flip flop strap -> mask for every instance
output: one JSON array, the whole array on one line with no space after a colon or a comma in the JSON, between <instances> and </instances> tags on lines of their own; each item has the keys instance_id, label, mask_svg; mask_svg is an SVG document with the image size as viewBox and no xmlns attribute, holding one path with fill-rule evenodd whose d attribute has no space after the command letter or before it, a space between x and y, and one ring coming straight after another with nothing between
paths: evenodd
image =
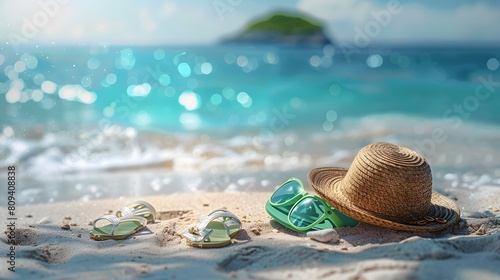
<instances>
[{"instance_id":1,"label":"flip flop strap","mask_svg":"<svg viewBox=\"0 0 500 280\"><path fill-rule=\"evenodd\" d=\"M148 202L142 201L135 201L117 211L115 215L119 217L130 216L146 216L149 214L153 215L152 216L151 222L154 222L156 219L156 211L154 207L150 204ZM132 209L129 207L133 205Z\"/></svg>"},{"instance_id":2,"label":"flip flop strap","mask_svg":"<svg viewBox=\"0 0 500 280\"><path fill-rule=\"evenodd\" d=\"M112 229L110 233L112 236L114 233L114 231L116 227L120 222L120 218L112 215L102 215L104 216L97 217L93 222L93 228L97 231L101 231L101 232L103 231L96 226L96 225L98 221L102 220L106 220L110 222L112 226Z\"/></svg>"},{"instance_id":3,"label":"flip flop strap","mask_svg":"<svg viewBox=\"0 0 500 280\"><path fill-rule=\"evenodd\" d=\"M133 215L133 213L131 209L126 206L124 207L123 207L116 212L116 215L119 217L125 216L129 216Z\"/></svg>"},{"instance_id":4,"label":"flip flop strap","mask_svg":"<svg viewBox=\"0 0 500 280\"><path fill-rule=\"evenodd\" d=\"M111 223L112 227L110 234L113 235L116 228L119 224L125 221L139 221L142 226L144 226L147 224L147 220L145 218L138 216L129 216L119 217L112 215L102 215L104 216L97 217L93 222L93 228L97 231L104 232L96 226L96 223L100 220L107 220Z\"/></svg>"},{"instance_id":5,"label":"flip flop strap","mask_svg":"<svg viewBox=\"0 0 500 280\"><path fill-rule=\"evenodd\" d=\"M241 221L232 213L224 209L215 209L207 215L203 215L199 216L200 223L189 227L180 233L181 235L187 239L193 242L201 242L209 238L209 237L214 230L206 228L210 222L218 218L222 218L222 222L225 227L228 236L230 236L230 227L234 225L241 227Z\"/></svg>"},{"instance_id":6,"label":"flip flop strap","mask_svg":"<svg viewBox=\"0 0 500 280\"><path fill-rule=\"evenodd\" d=\"M192 226L187 228L179 234L183 237L193 242L197 242L198 243L208 239L213 230L211 229L203 228L205 229L199 230L196 226Z\"/></svg>"},{"instance_id":7,"label":"flip flop strap","mask_svg":"<svg viewBox=\"0 0 500 280\"><path fill-rule=\"evenodd\" d=\"M231 212L225 209L220 208L212 211L206 215L202 215L199 217L200 221L201 222L196 225L200 229L206 228L207 225L212 221L218 218L222 218L222 222L224 225L226 229L228 237L229 235L230 237L230 230L231 226L237 225L237 226L241 227L241 222L238 217Z\"/></svg>"}]
</instances>

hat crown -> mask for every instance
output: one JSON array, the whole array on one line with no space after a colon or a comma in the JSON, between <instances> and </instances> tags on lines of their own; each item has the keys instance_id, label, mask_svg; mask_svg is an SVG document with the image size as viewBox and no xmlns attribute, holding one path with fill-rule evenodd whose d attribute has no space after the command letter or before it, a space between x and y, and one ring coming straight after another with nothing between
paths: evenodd
<instances>
[{"instance_id":1,"label":"hat crown","mask_svg":"<svg viewBox=\"0 0 500 280\"><path fill-rule=\"evenodd\" d=\"M431 205L432 189L432 176L430 168L427 162L421 155L414 151L404 147L382 142L368 145L358 152L342 183L346 195L356 206L381 218L388 218L395 221L405 223L422 219L428 212Z\"/></svg>"}]
</instances>

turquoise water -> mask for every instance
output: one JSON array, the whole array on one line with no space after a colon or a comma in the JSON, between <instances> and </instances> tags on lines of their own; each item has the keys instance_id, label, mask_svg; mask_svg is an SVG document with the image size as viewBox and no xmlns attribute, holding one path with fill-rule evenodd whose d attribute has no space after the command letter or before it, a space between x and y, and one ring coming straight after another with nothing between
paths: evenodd
<instances>
[{"instance_id":1,"label":"turquoise water","mask_svg":"<svg viewBox=\"0 0 500 280\"><path fill-rule=\"evenodd\" d=\"M268 190L290 176L305 177L309 169L322 165L347 166L361 147L375 141L386 141L407 146L420 152L431 161L435 180L446 188L475 188L500 185L500 153L497 147L500 134L500 77L498 48L380 48L364 49L349 55L339 47L306 48L273 46L224 45L199 47L61 47L49 46L27 47L15 54L7 45L0 49L0 147L1 167L16 163L23 175L24 192L20 192L20 201L27 203L133 195L207 190L211 191Z\"/></svg>"},{"instance_id":2,"label":"turquoise water","mask_svg":"<svg viewBox=\"0 0 500 280\"><path fill-rule=\"evenodd\" d=\"M7 49L1 50L3 74L0 78L1 122L6 125L12 123L33 123L35 118L40 123L54 122L63 125L93 124L96 120L107 119L113 122L144 128L175 129L203 129L207 128L261 126L265 115L272 114L272 109L291 105L301 117L294 120L294 124L309 124L321 121L325 117L317 112L335 110L340 117L356 117L391 112L427 117L442 118L445 112L456 104L464 106L467 119L483 122L500 123L500 115L496 113L499 96L495 91L500 84L500 72L497 68L500 51L496 49L452 49L440 48L367 50L347 56L341 48L282 48L270 46L214 46L208 47L166 48L144 47L65 47L41 47L29 49L14 54ZM487 100L473 99L476 88L485 81L490 81L481 91ZM180 103L181 99L192 103L190 109ZM448 118L461 114L454 111ZM11 97L12 105L5 101ZM9 90L18 92L9 94Z\"/></svg>"}]
</instances>

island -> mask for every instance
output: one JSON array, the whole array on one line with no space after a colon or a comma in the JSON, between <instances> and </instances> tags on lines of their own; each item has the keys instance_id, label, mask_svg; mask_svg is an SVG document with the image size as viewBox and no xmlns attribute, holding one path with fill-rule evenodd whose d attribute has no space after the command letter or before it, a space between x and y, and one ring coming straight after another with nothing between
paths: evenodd
<instances>
[{"instance_id":1,"label":"island","mask_svg":"<svg viewBox=\"0 0 500 280\"><path fill-rule=\"evenodd\" d=\"M225 39L221 42L226 44L239 43L275 44L297 45L321 45L334 44L326 35L324 28L316 21L304 16L295 15L280 13L276 13L262 20L258 20L251 23L241 32L234 36Z\"/></svg>"}]
</instances>

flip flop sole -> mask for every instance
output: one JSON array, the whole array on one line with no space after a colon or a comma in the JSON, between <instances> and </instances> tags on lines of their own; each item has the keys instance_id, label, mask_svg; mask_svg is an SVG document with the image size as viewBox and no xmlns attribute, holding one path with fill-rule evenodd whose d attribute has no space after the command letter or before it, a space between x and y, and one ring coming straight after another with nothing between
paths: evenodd
<instances>
[{"instance_id":1,"label":"flip flop sole","mask_svg":"<svg viewBox=\"0 0 500 280\"><path fill-rule=\"evenodd\" d=\"M99 241L110 239L118 240L122 240L142 230L144 227L140 222L132 221L127 221L121 223L116 227L113 236L107 232L111 232L112 228L111 224L98 228L98 230L92 229L89 234L91 239Z\"/></svg>"}]
</instances>

